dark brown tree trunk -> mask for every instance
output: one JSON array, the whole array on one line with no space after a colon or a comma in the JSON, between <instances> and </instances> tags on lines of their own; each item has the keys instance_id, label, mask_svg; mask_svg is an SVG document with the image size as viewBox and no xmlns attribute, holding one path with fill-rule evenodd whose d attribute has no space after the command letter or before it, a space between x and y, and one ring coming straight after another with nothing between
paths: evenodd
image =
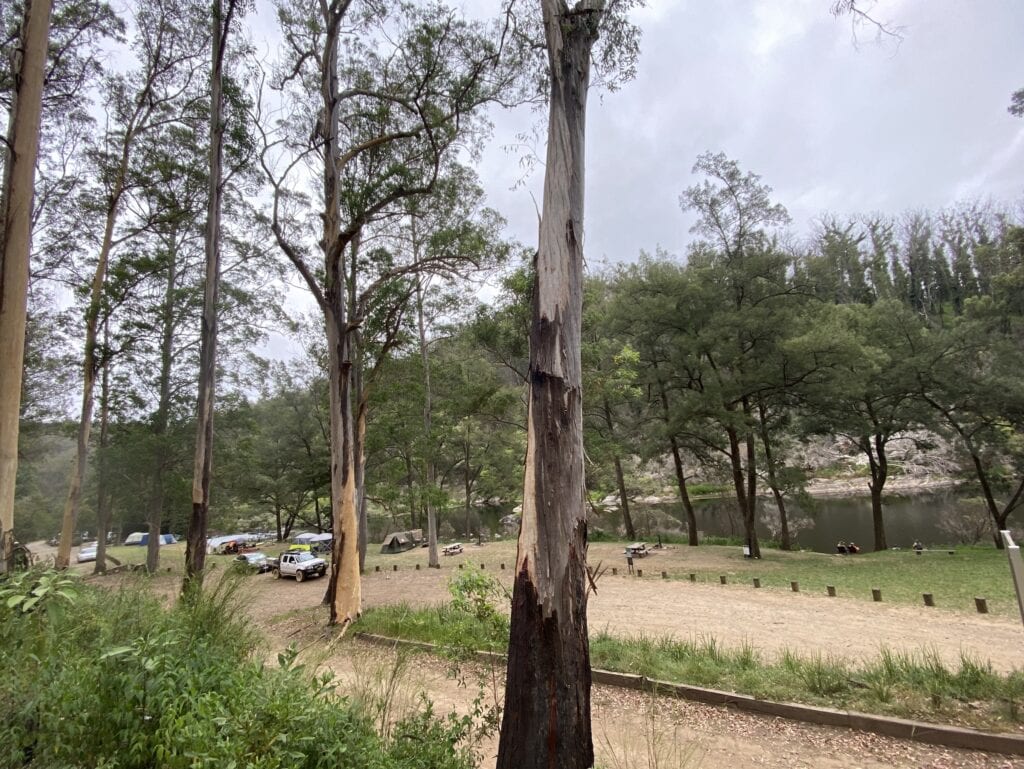
<instances>
[{"instance_id":1,"label":"dark brown tree trunk","mask_svg":"<svg viewBox=\"0 0 1024 769\"><path fill-rule=\"evenodd\" d=\"M23 7L23 16L19 39L10 65L14 83L6 142L0 150L4 155L3 187L0 191L0 345L0 492L0 574L6 573L11 565L14 543L14 502L18 457L18 443L30 258L35 169L39 142L42 98L51 12L51 0L25 0Z\"/></svg>"},{"instance_id":2,"label":"dark brown tree trunk","mask_svg":"<svg viewBox=\"0 0 1024 769\"><path fill-rule=\"evenodd\" d=\"M875 552L887 550L887 546L883 513L882 494L887 479L888 469L885 442L883 436L875 434L873 442L871 437L865 436L861 438L860 443L862 449L868 456L871 475L869 486L872 506L872 515L874 539L874 548Z\"/></svg>"},{"instance_id":3,"label":"dark brown tree trunk","mask_svg":"<svg viewBox=\"0 0 1024 769\"><path fill-rule=\"evenodd\" d=\"M681 457L680 447L674 436L669 439L674 465L676 478L681 500L687 520L688 544L692 546L699 546L699 537L695 512L693 505L688 493L684 468Z\"/></svg>"},{"instance_id":4,"label":"dark brown tree trunk","mask_svg":"<svg viewBox=\"0 0 1024 769\"><path fill-rule=\"evenodd\" d=\"M784 497L777 481L776 465L767 425L765 407L759 403L758 410L760 434L765 453L766 466L770 488L776 503L780 518L780 541L779 546L781 550L789 551L793 548L789 529L788 518Z\"/></svg>"},{"instance_id":5,"label":"dark brown tree trunk","mask_svg":"<svg viewBox=\"0 0 1024 769\"><path fill-rule=\"evenodd\" d=\"M689 546L699 546L699 537L695 512L688 493L684 466L682 460L680 447L675 435L670 435L670 444L676 478L681 500L687 520L688 542ZM667 427L670 427L670 414L667 394L664 383L659 379L658 383L659 393L663 411L663 418Z\"/></svg>"},{"instance_id":6,"label":"dark brown tree trunk","mask_svg":"<svg viewBox=\"0 0 1024 769\"><path fill-rule=\"evenodd\" d=\"M207 219L205 231L205 248L206 268L201 333L196 436L193 466L192 507L186 534L186 572L182 591L188 593L192 584L201 587L205 562L212 465L213 427L216 382L217 315L220 277L220 238L223 183L222 179L224 122L223 115L223 67L231 21L235 8L235 0L227 0L226 10L220 0L213 0L211 18L212 31L211 68L211 104Z\"/></svg>"},{"instance_id":7,"label":"dark brown tree trunk","mask_svg":"<svg viewBox=\"0 0 1024 769\"><path fill-rule=\"evenodd\" d=\"M734 487L737 499L737 508L744 526L744 536L752 558L760 558L760 549L752 512L757 502L749 500L747 480L745 476L739 437L736 429L731 427L726 430L729 441L729 453Z\"/></svg>"},{"instance_id":8,"label":"dark brown tree trunk","mask_svg":"<svg viewBox=\"0 0 1024 769\"><path fill-rule=\"evenodd\" d=\"M627 538L631 540L636 540L636 533L630 511L628 498L621 461L618 455L615 455L614 460L616 479L622 511L624 526Z\"/></svg>"},{"instance_id":9,"label":"dark brown tree trunk","mask_svg":"<svg viewBox=\"0 0 1024 769\"><path fill-rule=\"evenodd\" d=\"M528 431L522 518L515 574L505 698L497 761L497 769L581 769L594 763L590 706L591 675L587 627L587 538L582 437L581 328L582 302L585 117L591 54L603 5L595 0L583 0L571 11L562 0L542 0L551 87L545 179L539 245L536 256L530 348Z\"/></svg>"}]
</instances>

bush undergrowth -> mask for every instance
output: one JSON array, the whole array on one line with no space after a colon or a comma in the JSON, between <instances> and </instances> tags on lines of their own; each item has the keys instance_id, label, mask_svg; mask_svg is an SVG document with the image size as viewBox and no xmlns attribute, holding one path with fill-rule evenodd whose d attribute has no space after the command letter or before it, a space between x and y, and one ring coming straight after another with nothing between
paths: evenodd
<instances>
[{"instance_id":1,"label":"bush undergrowth","mask_svg":"<svg viewBox=\"0 0 1024 769\"><path fill-rule=\"evenodd\" d=\"M337 694L329 674L317 675L297 663L295 652L281 654L277 666L266 665L253 654L257 642L237 608L237 581L227 579L192 602L166 609L141 586L114 591L92 588L56 572L33 571L0 582L0 715L0 767L100 767L114 769L199 767L405 769L420 767L467 769L473 765L472 751L463 741L471 725L455 716L437 720L427 704L394 726L386 740L377 733L370 714Z\"/></svg>"}]
</instances>

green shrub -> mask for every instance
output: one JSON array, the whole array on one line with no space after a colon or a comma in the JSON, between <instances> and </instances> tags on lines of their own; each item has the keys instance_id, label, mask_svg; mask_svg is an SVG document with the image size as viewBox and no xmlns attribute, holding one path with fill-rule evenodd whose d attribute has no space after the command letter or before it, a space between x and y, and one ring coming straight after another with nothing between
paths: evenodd
<instances>
[{"instance_id":1,"label":"green shrub","mask_svg":"<svg viewBox=\"0 0 1024 769\"><path fill-rule=\"evenodd\" d=\"M252 654L256 643L243 618L233 611L239 600L237 581L227 580L186 604L166 610L139 585L112 592L88 587L53 572L36 572L0 584L0 670L0 768L30 766L187 769L199 767L405 769L429 765L452 769L472 767L467 725L456 718L437 720L427 708L396 727L389 741L378 735L369 717L335 693L330 675L314 675L295 663L295 653L281 654L278 666L267 666ZM411 746L429 746L430 764L422 764Z\"/></svg>"}]
</instances>

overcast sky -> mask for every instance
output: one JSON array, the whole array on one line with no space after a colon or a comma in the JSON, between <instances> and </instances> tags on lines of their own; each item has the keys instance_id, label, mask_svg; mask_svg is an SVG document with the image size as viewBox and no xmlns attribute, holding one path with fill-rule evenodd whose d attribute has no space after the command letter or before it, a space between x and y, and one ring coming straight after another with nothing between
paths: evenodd
<instances>
[{"instance_id":1,"label":"overcast sky","mask_svg":"<svg viewBox=\"0 0 1024 769\"><path fill-rule=\"evenodd\" d=\"M1024 85L1024 0L880 0L871 10L876 17L902 28L902 42L876 42L873 30L861 27L854 38L849 19L836 19L828 12L833 0L649 0L649 7L634 16L643 31L638 77L614 94L591 91L588 114L585 249L589 264L635 259L641 249L653 252L657 246L684 255L692 220L679 211L678 196L694 180L691 170L698 153L723 151L774 188L774 198L789 209L796 232L807 233L813 219L827 211L843 214L880 212L896 214L911 208L937 209L960 199L991 198L1013 204L1024 200L1024 120L1007 114L1011 93ZM517 157L500 149L537 118L536 114L495 114L496 135L480 169L491 203L509 219L511 233L530 246L537 242L535 200L540 201L542 169L535 171L525 188L509 191L521 174Z\"/></svg>"}]
</instances>

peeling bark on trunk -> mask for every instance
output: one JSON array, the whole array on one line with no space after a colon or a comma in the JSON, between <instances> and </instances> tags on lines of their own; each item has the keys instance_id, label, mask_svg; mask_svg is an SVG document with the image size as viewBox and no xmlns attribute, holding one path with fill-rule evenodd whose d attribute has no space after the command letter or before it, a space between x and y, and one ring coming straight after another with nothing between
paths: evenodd
<instances>
[{"instance_id":1,"label":"peeling bark on trunk","mask_svg":"<svg viewBox=\"0 0 1024 769\"><path fill-rule=\"evenodd\" d=\"M355 470L350 370L351 364L349 331L345 323L334 313L329 313L327 329L330 369L332 522L333 536L331 579L328 589L331 623L346 626L357 619L361 612L361 587L358 552L358 518L356 508ZM333 306L338 307L338 298L334 297Z\"/></svg>"},{"instance_id":2,"label":"peeling bark on trunk","mask_svg":"<svg viewBox=\"0 0 1024 769\"><path fill-rule=\"evenodd\" d=\"M223 67L231 21L235 8L235 0L228 0L225 13L221 0L213 0L211 17L211 103L207 218L205 230L205 253L206 265L201 332L196 435L193 466L192 507L186 534L185 578L182 591L187 593L192 585L201 586L205 566L207 525L209 512L215 392L218 299L220 276L220 237L223 183L222 170L224 125L223 112Z\"/></svg>"},{"instance_id":3,"label":"peeling bark on trunk","mask_svg":"<svg viewBox=\"0 0 1024 769\"><path fill-rule=\"evenodd\" d=\"M15 76L6 141L3 188L0 192L0 242L0 376L0 574L6 573L11 563L14 540L14 504L25 335L35 169L39 141L42 97L51 11L51 0L26 0L19 44L12 63Z\"/></svg>"},{"instance_id":4,"label":"peeling bark on trunk","mask_svg":"<svg viewBox=\"0 0 1024 769\"><path fill-rule=\"evenodd\" d=\"M587 535L582 438L581 329L582 302L585 117L591 52L603 6L594 0L582 0L571 12L562 0L542 0L551 87L545 181L538 251L536 257L530 347L528 430L522 517L514 582L505 701L497 761L498 769L562 768L592 767L594 759L590 715L591 677L587 628Z\"/></svg>"},{"instance_id":5,"label":"peeling bark on trunk","mask_svg":"<svg viewBox=\"0 0 1024 769\"><path fill-rule=\"evenodd\" d=\"M365 441L368 405L365 398L361 398L357 415L357 427L356 432L357 440L355 465L358 513L358 538L359 570L360 574L364 573L368 541L368 513L365 480ZM355 388L357 392L361 392L361 384ZM361 376L356 381L361 383Z\"/></svg>"}]
</instances>

